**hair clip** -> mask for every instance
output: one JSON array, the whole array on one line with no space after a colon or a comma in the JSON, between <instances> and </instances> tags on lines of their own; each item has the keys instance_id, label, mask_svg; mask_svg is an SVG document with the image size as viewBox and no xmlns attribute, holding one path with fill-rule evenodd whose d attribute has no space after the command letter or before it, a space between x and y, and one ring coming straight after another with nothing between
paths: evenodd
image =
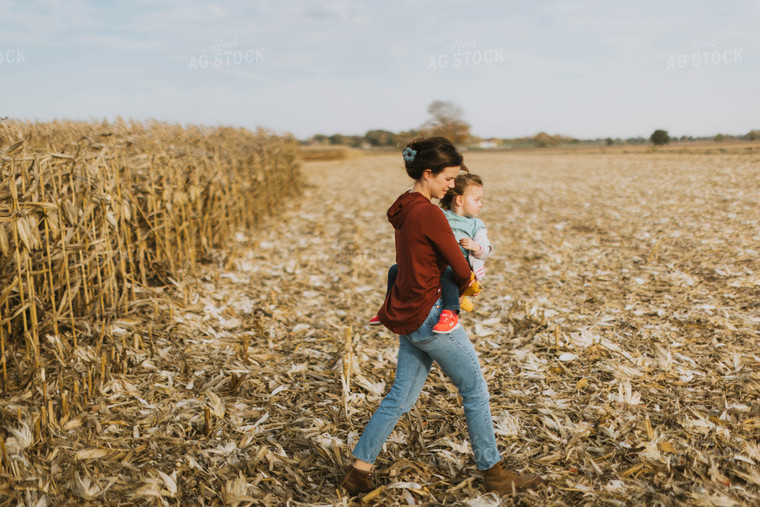
<instances>
[{"instance_id":1,"label":"hair clip","mask_svg":"<svg viewBox=\"0 0 760 507\"><path fill-rule=\"evenodd\" d=\"M417 151L409 147L406 147L402 152L403 157L405 161L409 162L413 162L417 153Z\"/></svg>"}]
</instances>

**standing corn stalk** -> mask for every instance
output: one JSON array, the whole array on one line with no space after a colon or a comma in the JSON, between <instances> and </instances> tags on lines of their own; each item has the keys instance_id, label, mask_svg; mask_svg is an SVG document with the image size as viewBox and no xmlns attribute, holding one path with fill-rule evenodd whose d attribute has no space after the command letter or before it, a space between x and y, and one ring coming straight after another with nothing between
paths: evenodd
<instances>
[{"instance_id":1,"label":"standing corn stalk","mask_svg":"<svg viewBox=\"0 0 760 507\"><path fill-rule=\"evenodd\" d=\"M257 226L264 210L274 209L284 194L298 191L300 176L295 140L243 129L187 127L156 122L144 124L132 122L99 123L77 122L29 123L6 120L0 123L0 344L3 391L14 391L40 376L45 351L40 351L40 342L55 341L59 364L67 364L82 340L98 340L98 354L88 369L87 392L92 397L93 371L102 386L115 363L109 323L128 314L158 309L164 286L182 290L182 272L192 271L197 261L208 258L212 250L226 244L237 231ZM50 406L59 405L56 393L46 393Z\"/></svg>"}]
</instances>

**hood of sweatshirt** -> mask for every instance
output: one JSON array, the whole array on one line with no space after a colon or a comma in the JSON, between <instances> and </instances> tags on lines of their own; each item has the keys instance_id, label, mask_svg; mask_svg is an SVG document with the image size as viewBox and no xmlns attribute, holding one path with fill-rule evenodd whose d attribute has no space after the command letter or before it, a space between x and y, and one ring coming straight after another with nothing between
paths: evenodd
<instances>
[{"instance_id":1,"label":"hood of sweatshirt","mask_svg":"<svg viewBox=\"0 0 760 507\"><path fill-rule=\"evenodd\" d=\"M421 205L430 204L431 201L418 192L413 192L409 191L398 197L398 198L388 210L387 215L389 221L393 226L397 230L401 228L405 220L409 215L413 209Z\"/></svg>"}]
</instances>

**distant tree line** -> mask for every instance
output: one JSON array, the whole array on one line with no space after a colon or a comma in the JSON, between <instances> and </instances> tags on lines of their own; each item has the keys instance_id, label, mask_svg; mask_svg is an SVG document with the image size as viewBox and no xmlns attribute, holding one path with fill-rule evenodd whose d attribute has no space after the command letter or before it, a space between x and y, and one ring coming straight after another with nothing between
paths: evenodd
<instances>
[{"instance_id":1,"label":"distant tree line","mask_svg":"<svg viewBox=\"0 0 760 507\"><path fill-rule=\"evenodd\" d=\"M437 136L443 136L448 138L457 145L465 146L469 143L471 136L470 131L471 127L464 119L463 110L457 105L447 101L433 101L428 108L428 112L432 117L418 129L394 133L390 131L379 129L369 131L363 136L347 136L340 134L327 135L317 134L306 140L303 144L320 145L341 145L359 148L371 148L398 147L406 144L411 139L422 136L428 137Z\"/></svg>"},{"instance_id":2,"label":"distant tree line","mask_svg":"<svg viewBox=\"0 0 760 507\"><path fill-rule=\"evenodd\" d=\"M755 129L751 130L745 135L730 135L720 133L714 136L703 137L683 136L679 138L671 138L666 130L657 129L650 136L649 141L656 146L668 144L672 141L684 142L705 141L713 141L717 142L732 141L756 141L760 140L760 130Z\"/></svg>"},{"instance_id":3,"label":"distant tree line","mask_svg":"<svg viewBox=\"0 0 760 507\"><path fill-rule=\"evenodd\" d=\"M537 147L541 148L575 144L612 146L618 144L644 144L650 142L657 146L675 142L743 140L755 141L760 140L760 130L752 130L744 136L721 134L710 137L681 136L680 138L671 138L667 131L662 129L655 130L648 139L643 137L590 139L582 140L558 134L551 135L545 132L540 132L534 136L504 139L494 138L481 138L471 134L471 125L465 121L462 108L451 102L436 100L428 106L429 119L418 128L395 133L389 130L377 129L367 131L364 135L318 134L300 142L305 145L330 146L346 146L354 148L367 149L400 148L414 138L419 137L444 136L450 139L458 146L473 149L505 149L521 147Z\"/></svg>"},{"instance_id":4,"label":"distant tree line","mask_svg":"<svg viewBox=\"0 0 760 507\"><path fill-rule=\"evenodd\" d=\"M331 145L339 145L357 148L384 147L391 147L395 145L397 135L390 131L377 129L368 131L364 136L336 134L331 135L317 134L307 140L302 144Z\"/></svg>"},{"instance_id":5,"label":"distant tree line","mask_svg":"<svg viewBox=\"0 0 760 507\"><path fill-rule=\"evenodd\" d=\"M742 140L755 141L760 140L760 130L756 129L753 129L743 136L737 135L732 135L719 133L712 139L717 142L728 141L738 141Z\"/></svg>"},{"instance_id":6,"label":"distant tree line","mask_svg":"<svg viewBox=\"0 0 760 507\"><path fill-rule=\"evenodd\" d=\"M756 141L760 140L760 130L755 129L744 135L718 134L714 136L704 136L700 137L688 136L672 137L664 130L656 137L658 141L653 140L654 133L648 138L643 137L578 139L558 134L552 135L540 131L537 135L515 138L483 138L470 135L465 142L460 142L459 145L471 149L501 149L535 147L540 148L567 145L638 145L652 143L657 146L675 142L681 143L692 142ZM368 131L364 136L335 134L331 135L318 134L300 142L304 145L332 146L337 145L363 149L377 149L402 147L410 140L423 134L428 136L432 134L420 130L411 130L395 133L391 131L378 129Z\"/></svg>"}]
</instances>

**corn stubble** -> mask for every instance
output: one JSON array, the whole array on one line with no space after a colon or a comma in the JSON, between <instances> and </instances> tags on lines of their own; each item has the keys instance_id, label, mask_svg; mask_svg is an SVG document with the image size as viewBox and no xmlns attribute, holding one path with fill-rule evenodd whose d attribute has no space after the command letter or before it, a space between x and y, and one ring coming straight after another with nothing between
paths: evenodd
<instances>
[{"instance_id":1,"label":"corn stubble","mask_svg":"<svg viewBox=\"0 0 760 507\"><path fill-rule=\"evenodd\" d=\"M119 335L119 318L135 326L158 322L191 297L192 289L184 280L240 231L251 230L299 188L300 176L295 140L243 129L187 127L156 122L71 122L29 123L5 119L0 124L0 350L2 364L3 428L22 428L0 434L0 470L7 479L0 497L7 495L7 487L23 477L23 463L11 458L7 441L21 448L48 443L65 428L82 424L82 416L112 376L130 369L130 355L152 348L150 328L147 337ZM94 499L88 480L76 477L81 499ZM40 397L35 410L25 410L16 402Z\"/></svg>"},{"instance_id":2,"label":"corn stubble","mask_svg":"<svg viewBox=\"0 0 760 507\"><path fill-rule=\"evenodd\" d=\"M393 233L384 211L409 184L398 154L305 164L305 192L272 223L241 234L215 227L193 254L172 245L187 240L168 218L168 201L174 211L187 209L164 196L161 156L181 145L164 140L150 145L162 148L134 164L154 164L129 180L145 192L128 200L132 222L144 224L128 239L107 228L113 247L103 247L108 210L119 225L125 217L99 201L85 213L90 198L70 198L70 211L56 203L57 218L45 227L48 210L20 203L53 201L29 196L41 185L3 171L3 204L14 201L8 183L18 181L19 212L2 212L8 245L3 270L13 274L0 288L3 318L18 311L6 347L8 388L0 417L0 496L14 502L237 505L359 505L337 488L359 434L393 381L398 337L365 325L383 299L387 269L394 259ZM468 167L485 178L484 218L496 250L488 260L484 290L461 320L478 352L491 393L490 403L499 445L515 468L543 474L546 485L518 497L520 505L755 505L760 499L758 308L760 265L757 255L760 179L758 154L537 152L466 154ZM435 365L416 406L399 421L378 461L377 488L362 500L379 505L495 505L499 501L484 493L473 462L460 397ZM43 141L49 164L62 168L43 179L62 188L77 150ZM193 168L225 155L185 145L181 163ZM237 216L221 202L229 188L214 186L217 215ZM6 134L1 146L7 158L19 159L16 138ZM11 216L34 216L30 235L26 223L11 228ZM69 239L63 252L45 238L56 233ZM135 259L105 256L120 248L139 252ZM12 163L17 174L38 170L26 160ZM35 303L39 344L33 340L31 301ZM197 262L182 272L180 255ZM69 306L92 317L65 314ZM85 216L102 217L94 229ZM44 272L59 272L52 286ZM52 292L56 304L41 305Z\"/></svg>"}]
</instances>

